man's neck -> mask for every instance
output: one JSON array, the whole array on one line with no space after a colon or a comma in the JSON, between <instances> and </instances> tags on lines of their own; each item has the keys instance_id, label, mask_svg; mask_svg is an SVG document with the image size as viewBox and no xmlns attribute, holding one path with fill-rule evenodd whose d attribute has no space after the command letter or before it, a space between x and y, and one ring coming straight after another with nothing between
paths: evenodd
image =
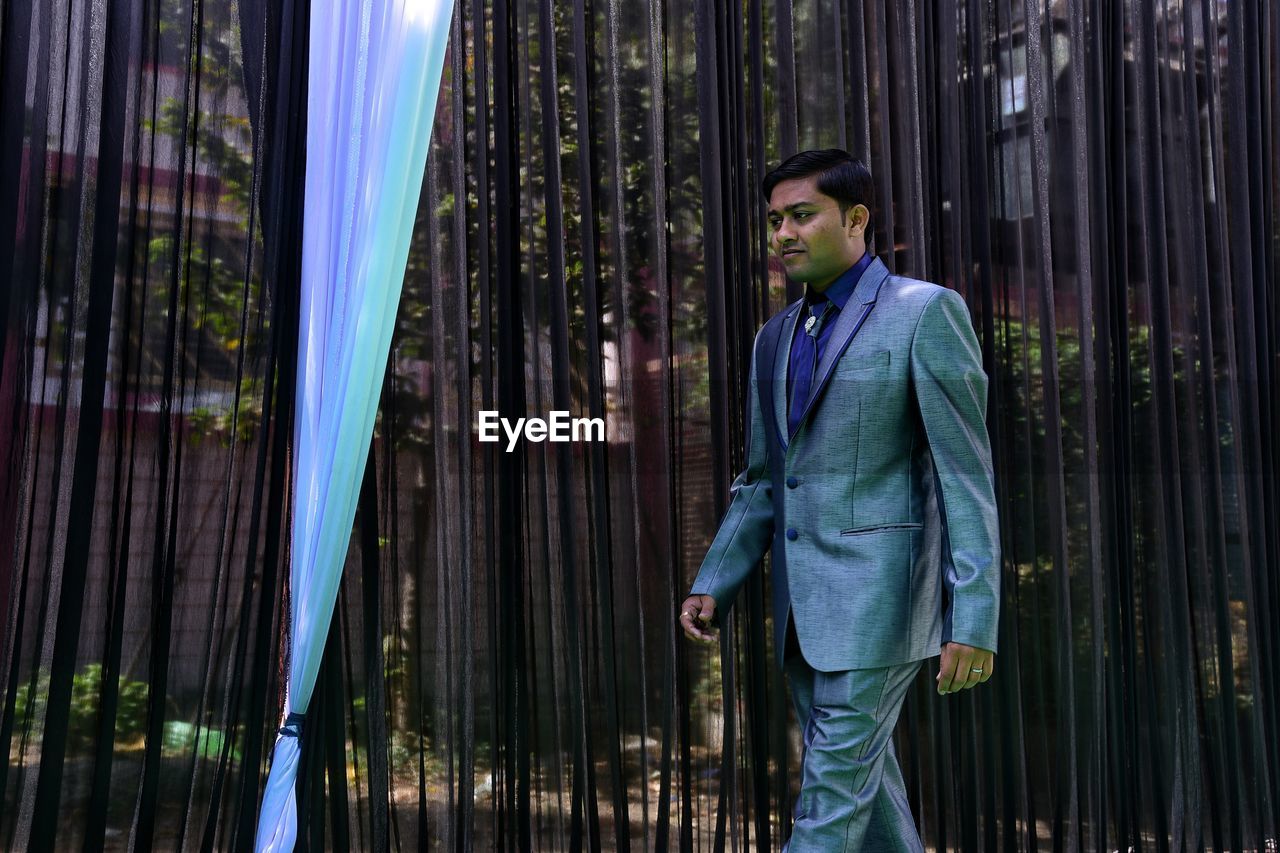
<instances>
[{"instance_id":1,"label":"man's neck","mask_svg":"<svg viewBox=\"0 0 1280 853\"><path fill-rule=\"evenodd\" d=\"M847 278L856 268L864 271L869 259L865 251L857 260L838 275L826 281L820 287L811 283L806 286L806 301L813 302L820 298L832 298L833 294L829 293L833 287L844 295L845 299L835 299L842 305L849 293L843 293L843 288L838 284ZM854 284L856 287L856 278Z\"/></svg>"}]
</instances>

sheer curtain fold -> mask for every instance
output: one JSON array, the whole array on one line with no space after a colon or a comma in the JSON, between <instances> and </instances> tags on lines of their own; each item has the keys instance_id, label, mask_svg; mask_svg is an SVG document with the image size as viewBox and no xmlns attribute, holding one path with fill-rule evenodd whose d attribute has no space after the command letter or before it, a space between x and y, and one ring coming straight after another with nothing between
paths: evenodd
<instances>
[{"instance_id":1,"label":"sheer curtain fold","mask_svg":"<svg viewBox=\"0 0 1280 853\"><path fill-rule=\"evenodd\" d=\"M291 850L297 833L295 783L306 714L320 665L344 567L391 340L426 161L452 11L447 0L342 0L312 4L310 12L306 194L309 204L304 216L295 437L289 664L284 723L276 742L255 844L258 850Z\"/></svg>"}]
</instances>

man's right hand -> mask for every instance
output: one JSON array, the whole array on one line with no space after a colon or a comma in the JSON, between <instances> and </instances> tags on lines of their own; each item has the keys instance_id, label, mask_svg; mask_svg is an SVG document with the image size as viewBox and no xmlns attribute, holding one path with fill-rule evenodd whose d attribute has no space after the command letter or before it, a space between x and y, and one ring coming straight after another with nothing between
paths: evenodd
<instances>
[{"instance_id":1,"label":"man's right hand","mask_svg":"<svg viewBox=\"0 0 1280 853\"><path fill-rule=\"evenodd\" d=\"M691 595L682 602L679 621L685 633L688 638L711 644L717 640L718 634L715 630L710 628L710 624L715 614L716 604L714 598L709 595Z\"/></svg>"}]
</instances>

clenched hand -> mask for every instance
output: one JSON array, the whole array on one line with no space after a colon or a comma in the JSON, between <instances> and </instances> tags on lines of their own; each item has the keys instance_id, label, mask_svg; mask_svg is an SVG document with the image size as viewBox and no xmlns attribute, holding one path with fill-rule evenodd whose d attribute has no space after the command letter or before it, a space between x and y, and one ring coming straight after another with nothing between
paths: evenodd
<instances>
[{"instance_id":1,"label":"clenched hand","mask_svg":"<svg viewBox=\"0 0 1280 853\"><path fill-rule=\"evenodd\" d=\"M971 688L990 679L994 669L994 653L988 650L952 642L944 645L941 657L939 671L936 679L938 692L941 695Z\"/></svg>"},{"instance_id":2,"label":"clenched hand","mask_svg":"<svg viewBox=\"0 0 1280 853\"><path fill-rule=\"evenodd\" d=\"M682 602L679 622L686 635L691 639L706 643L711 643L717 641L718 633L709 626L715 614L716 604L714 598L709 595L691 595Z\"/></svg>"}]
</instances>

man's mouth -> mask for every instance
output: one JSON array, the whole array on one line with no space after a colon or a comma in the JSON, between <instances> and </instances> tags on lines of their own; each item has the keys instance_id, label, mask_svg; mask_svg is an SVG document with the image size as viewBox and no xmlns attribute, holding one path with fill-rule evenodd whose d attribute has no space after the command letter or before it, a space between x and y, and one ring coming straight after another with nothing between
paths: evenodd
<instances>
[{"instance_id":1,"label":"man's mouth","mask_svg":"<svg viewBox=\"0 0 1280 853\"><path fill-rule=\"evenodd\" d=\"M789 256L794 255L802 254L804 250L798 249L789 249L781 251L781 255L784 259Z\"/></svg>"}]
</instances>

